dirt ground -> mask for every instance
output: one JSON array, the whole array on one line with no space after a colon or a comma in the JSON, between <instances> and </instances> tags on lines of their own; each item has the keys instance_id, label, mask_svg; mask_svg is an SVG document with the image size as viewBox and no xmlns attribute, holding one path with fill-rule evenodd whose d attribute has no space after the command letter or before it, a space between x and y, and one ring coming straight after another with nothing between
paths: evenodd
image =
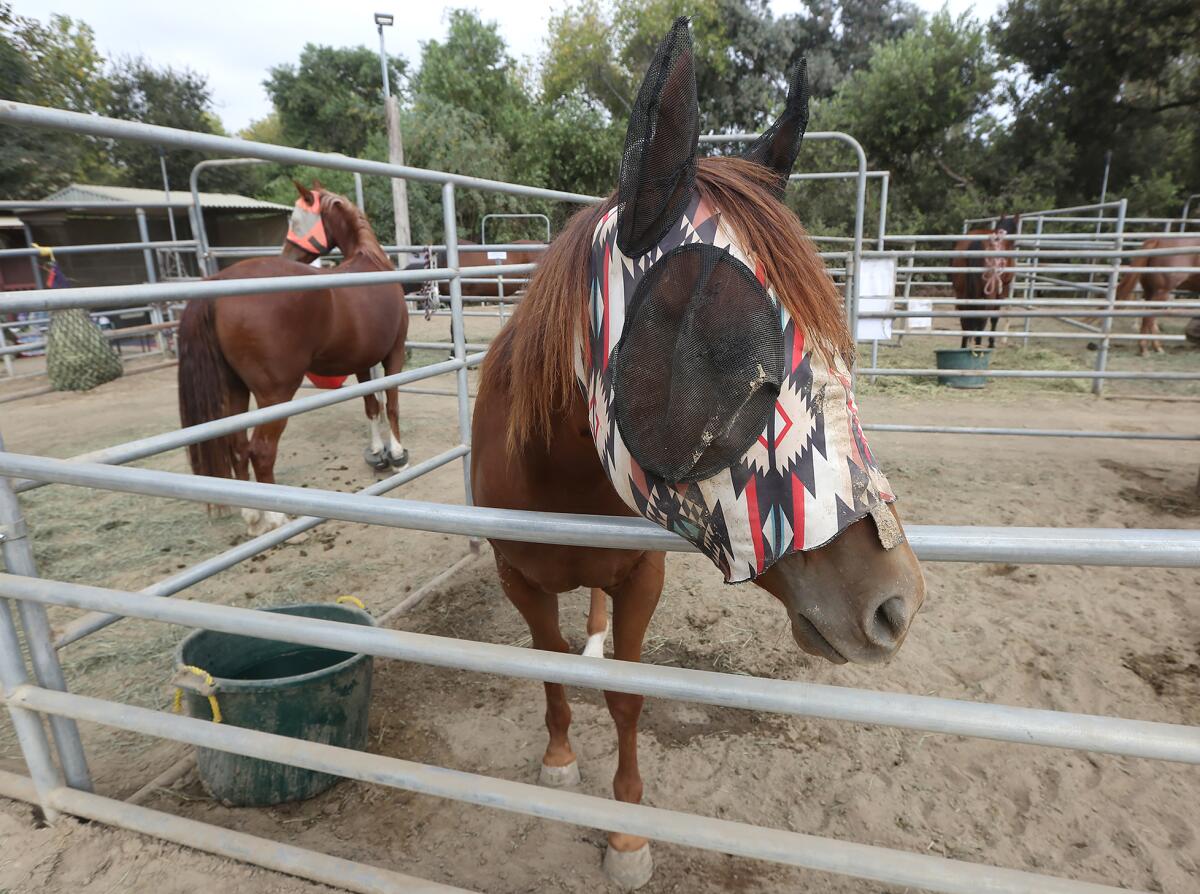
<instances>
[{"instance_id":1,"label":"dirt ground","mask_svg":"<svg viewBox=\"0 0 1200 894\"><path fill-rule=\"evenodd\" d=\"M647 700L640 742L647 803L766 826L1172 894L1200 890L1200 778L1193 767L762 714L744 710ZM670 555L665 594L649 632L645 661L763 676L1196 725L1200 723L1200 573L1194 570L927 563L929 596L900 655L886 667L834 667L799 653L776 603L753 586L727 587L702 556ZM875 433L869 437L901 499L901 513L913 523L1188 528L1200 527L1197 444ZM603 833L351 782L307 802L270 809L229 809L210 799L194 775L150 797L147 806L484 892L607 891L600 869ZM545 738L540 684L378 660L372 709L371 751L521 781L534 781ZM42 574L50 577L136 590L245 538L240 517L210 517L196 504L51 486L24 497ZM52 829L37 827L30 807L0 800L0 892L192 892L198 889L310 892L320 887L104 827L67 821ZM463 539L334 522L188 591L184 597L254 607L356 595L379 614L468 551ZM864 421L1194 431L1200 426L1196 403L1094 398L1076 384L995 383L983 392L960 392L925 383L883 379L859 394ZM121 380L84 395L49 395L0 405L0 426L9 450L66 456L176 427L174 371L159 370ZM127 620L63 651L72 689L168 711L173 647L186 630ZM646 892L812 892L899 894L900 889L655 843L656 873ZM360 405L348 403L293 420L284 437L278 477L284 483L353 491L373 480L360 456L367 437ZM403 629L505 644L528 645L527 631L502 592L486 552L395 625ZM85 724L83 733L100 793L125 798L187 753L181 746ZM583 792L607 797L616 757L615 734L600 693L574 689L572 738L580 755ZM457 440L452 401L443 396L403 394L404 442L418 462ZM408 485L397 495L454 502L461 499L461 472L454 464ZM584 642L585 592L563 597L564 628L575 645ZM7 718L0 722L0 768L25 772ZM1195 370L1200 356L1181 347L1149 362ZM413 338L446 338L446 320L416 324ZM183 472L186 459L180 451L144 463ZM997 362L1029 363L1011 343ZM469 337L486 338L494 325L475 319ZM1126 346L1113 363L1138 363ZM1066 360L1088 363L1081 345ZM57 625L76 613L54 610Z\"/></svg>"}]
</instances>

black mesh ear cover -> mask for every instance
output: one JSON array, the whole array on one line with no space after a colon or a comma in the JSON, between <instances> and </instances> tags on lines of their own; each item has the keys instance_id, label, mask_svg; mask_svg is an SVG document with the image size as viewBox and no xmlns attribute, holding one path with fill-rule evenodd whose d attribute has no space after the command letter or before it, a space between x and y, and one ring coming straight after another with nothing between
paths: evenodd
<instances>
[{"instance_id":1,"label":"black mesh ear cover","mask_svg":"<svg viewBox=\"0 0 1200 894\"><path fill-rule=\"evenodd\" d=\"M742 262L712 245L697 243L678 247L652 266L633 295L613 362L613 401L620 433L633 458L647 471L672 484L709 478L739 460L764 430L779 394L784 368L784 344L778 313L762 285Z\"/></svg>"},{"instance_id":2,"label":"black mesh ear cover","mask_svg":"<svg viewBox=\"0 0 1200 894\"><path fill-rule=\"evenodd\" d=\"M637 258L657 245L670 227L678 221L691 198L695 175L699 120L692 44L687 17L680 17L658 47L640 89L631 114L621 167L618 196L621 206L618 222L617 245L626 257Z\"/></svg>"},{"instance_id":3,"label":"black mesh ear cover","mask_svg":"<svg viewBox=\"0 0 1200 894\"><path fill-rule=\"evenodd\" d=\"M806 59L802 58L793 69L789 81L789 91L784 111L777 121L743 152L743 157L769 168L778 174L779 180L776 191L781 198L786 187L802 142L807 127L809 115L809 91Z\"/></svg>"}]
</instances>

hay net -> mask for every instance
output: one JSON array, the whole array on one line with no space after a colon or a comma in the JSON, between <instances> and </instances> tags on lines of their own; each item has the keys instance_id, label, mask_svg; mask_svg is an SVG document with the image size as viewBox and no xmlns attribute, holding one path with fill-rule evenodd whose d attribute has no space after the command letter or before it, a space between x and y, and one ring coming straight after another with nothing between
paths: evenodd
<instances>
[{"instance_id":1,"label":"hay net","mask_svg":"<svg viewBox=\"0 0 1200 894\"><path fill-rule=\"evenodd\" d=\"M123 374L122 362L118 353L104 336L101 329L84 308L71 308L52 312L46 347L48 377L53 388L59 391L86 391L118 378ZM47 278L47 288L64 288L69 284L56 263L51 263Z\"/></svg>"}]
</instances>

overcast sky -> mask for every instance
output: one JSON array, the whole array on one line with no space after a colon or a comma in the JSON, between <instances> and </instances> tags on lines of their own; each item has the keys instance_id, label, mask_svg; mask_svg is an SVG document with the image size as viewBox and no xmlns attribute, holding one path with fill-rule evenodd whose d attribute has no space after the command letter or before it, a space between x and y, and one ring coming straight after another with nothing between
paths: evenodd
<instances>
[{"instance_id":1,"label":"overcast sky","mask_svg":"<svg viewBox=\"0 0 1200 894\"><path fill-rule=\"evenodd\" d=\"M486 20L496 20L514 56L536 58L542 53L549 14L563 6L562 0L463 0L456 2L396 0L242 0L204 0L184 3L159 0L15 0L16 13L46 19L55 12L83 20L94 28L99 48L107 55L144 55L156 63L190 68L208 76L217 110L228 129L235 131L270 112L270 104L261 83L270 66L295 61L306 41L337 46L364 44L377 49L378 41L372 15L377 10L404 13L394 27L385 29L388 51L417 61L421 43L445 35L445 9L466 6L476 8ZM1001 0L950 0L947 4L952 12L972 11L977 18L991 16ZM784 14L800 6L795 0L771 0L775 14ZM941 8L943 0L917 0L917 4L932 11Z\"/></svg>"}]
</instances>

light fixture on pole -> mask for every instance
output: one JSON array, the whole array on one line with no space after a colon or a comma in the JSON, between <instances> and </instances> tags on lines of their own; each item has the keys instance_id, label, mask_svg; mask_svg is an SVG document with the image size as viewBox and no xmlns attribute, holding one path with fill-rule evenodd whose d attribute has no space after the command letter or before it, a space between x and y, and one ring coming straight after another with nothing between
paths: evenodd
<instances>
[{"instance_id":1,"label":"light fixture on pole","mask_svg":"<svg viewBox=\"0 0 1200 894\"><path fill-rule=\"evenodd\" d=\"M384 96L386 101L390 96L390 82L383 30L385 26L389 27L394 25L394 14L375 12L374 19L379 36L380 46L380 56Z\"/></svg>"},{"instance_id":2,"label":"light fixture on pole","mask_svg":"<svg viewBox=\"0 0 1200 894\"><path fill-rule=\"evenodd\" d=\"M388 144L388 161L395 165L404 165L404 159L398 100L390 94L390 73L384 38L384 28L394 26L393 14L376 12L374 18L380 41L380 58ZM409 221L406 181L392 177L391 182L395 240L398 245L408 245L411 240L411 231ZM397 265L401 270L406 266L408 259L407 253L401 251L397 256Z\"/></svg>"}]
</instances>

